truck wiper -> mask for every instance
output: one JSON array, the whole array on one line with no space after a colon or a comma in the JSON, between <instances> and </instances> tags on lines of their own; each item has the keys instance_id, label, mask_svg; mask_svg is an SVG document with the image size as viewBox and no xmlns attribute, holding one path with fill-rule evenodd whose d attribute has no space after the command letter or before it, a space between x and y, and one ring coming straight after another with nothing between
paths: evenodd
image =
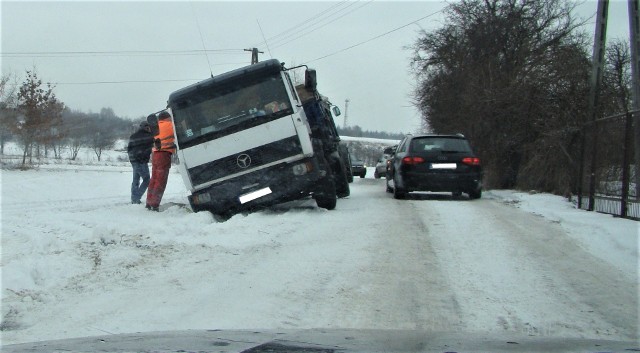
<instances>
[{"instance_id":1,"label":"truck wiper","mask_svg":"<svg viewBox=\"0 0 640 353\"><path fill-rule=\"evenodd\" d=\"M246 112L243 111L239 114L234 116L230 116L230 115L220 118L219 121L220 122L224 123L230 121L247 115Z\"/></svg>"}]
</instances>

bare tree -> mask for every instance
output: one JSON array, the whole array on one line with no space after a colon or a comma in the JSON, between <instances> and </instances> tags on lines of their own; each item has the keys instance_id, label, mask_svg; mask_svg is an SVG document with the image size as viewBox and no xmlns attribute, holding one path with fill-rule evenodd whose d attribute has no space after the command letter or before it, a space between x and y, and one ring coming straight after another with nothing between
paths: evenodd
<instances>
[{"instance_id":1,"label":"bare tree","mask_svg":"<svg viewBox=\"0 0 640 353\"><path fill-rule=\"evenodd\" d=\"M627 195L628 185L623 184L624 191L620 190L619 180L629 183L629 164L633 149L631 120L625 121L631 118L627 116L623 119L615 119L601 123L598 129L599 138L598 153L601 157L597 158L598 180L605 181L604 184L615 185L615 190L604 190L617 195ZM631 55L628 42L620 39L613 39L606 49L605 56L605 68L603 75L602 91L600 99L604 116L609 116L622 113L628 113L632 110L631 93ZM625 151L628 156L625 161Z\"/></svg>"},{"instance_id":2,"label":"bare tree","mask_svg":"<svg viewBox=\"0 0 640 353\"><path fill-rule=\"evenodd\" d=\"M70 160L76 160L77 157L82 147L89 145L89 136L90 134L89 119L87 114L79 111L74 111L67 108L63 113L63 129L65 137L64 141L70 152Z\"/></svg>"},{"instance_id":3,"label":"bare tree","mask_svg":"<svg viewBox=\"0 0 640 353\"><path fill-rule=\"evenodd\" d=\"M628 43L619 39L615 39L607 46L605 55L606 65L603 80L605 84L611 92L612 100L618 104L612 105L614 112L627 112L630 110L631 98L630 92L631 86L630 63L631 57Z\"/></svg>"},{"instance_id":4,"label":"bare tree","mask_svg":"<svg viewBox=\"0 0 640 353\"><path fill-rule=\"evenodd\" d=\"M87 123L90 128L89 130L88 143L90 148L92 148L98 159L100 161L102 156L102 152L113 147L118 137L118 133L115 127L115 121L119 120L111 108L102 108L100 114L89 114L89 119Z\"/></svg>"},{"instance_id":5,"label":"bare tree","mask_svg":"<svg viewBox=\"0 0 640 353\"><path fill-rule=\"evenodd\" d=\"M64 134L62 117L62 113L64 109L64 104L56 99L54 95L53 99L48 100L43 110L47 120L48 129L42 132L39 142L41 144L45 147L45 157L47 154L48 147L53 150L55 158L61 158L61 151Z\"/></svg>"},{"instance_id":6,"label":"bare tree","mask_svg":"<svg viewBox=\"0 0 640 353\"><path fill-rule=\"evenodd\" d=\"M575 181L570 166L577 158L577 137L585 116L583 107L588 87L589 62L585 36L577 31L582 22L575 21L572 14L574 4L563 0L462 0L450 4L446 11L447 19L444 26L431 32L422 31L413 48L412 66L418 80L414 100L430 130L440 133L464 132L476 147L485 164L488 186L505 188L528 187L561 193L573 188Z\"/></svg>"}]
</instances>

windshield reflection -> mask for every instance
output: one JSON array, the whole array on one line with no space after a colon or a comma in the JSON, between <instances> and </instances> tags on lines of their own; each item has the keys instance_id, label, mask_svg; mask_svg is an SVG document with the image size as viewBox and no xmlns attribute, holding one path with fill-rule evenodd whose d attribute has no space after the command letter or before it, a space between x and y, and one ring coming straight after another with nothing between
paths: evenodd
<instances>
[{"instance_id":1,"label":"windshield reflection","mask_svg":"<svg viewBox=\"0 0 640 353\"><path fill-rule=\"evenodd\" d=\"M244 124L257 125L293 113L292 105L280 75L262 78L259 82L248 82L243 86L226 87L210 91L190 100L180 102L174 112L176 132L179 143L183 144L210 133L221 132L233 126Z\"/></svg>"}]
</instances>

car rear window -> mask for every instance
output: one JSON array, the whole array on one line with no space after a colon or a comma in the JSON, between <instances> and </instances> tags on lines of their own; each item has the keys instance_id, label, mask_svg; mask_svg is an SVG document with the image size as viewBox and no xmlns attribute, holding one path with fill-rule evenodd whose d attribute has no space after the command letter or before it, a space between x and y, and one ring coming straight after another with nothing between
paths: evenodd
<instances>
[{"instance_id":1,"label":"car rear window","mask_svg":"<svg viewBox=\"0 0 640 353\"><path fill-rule=\"evenodd\" d=\"M411 141L410 150L413 152L434 152L439 151L471 153L471 149L466 139L438 137L424 137L422 138L416 138Z\"/></svg>"}]
</instances>

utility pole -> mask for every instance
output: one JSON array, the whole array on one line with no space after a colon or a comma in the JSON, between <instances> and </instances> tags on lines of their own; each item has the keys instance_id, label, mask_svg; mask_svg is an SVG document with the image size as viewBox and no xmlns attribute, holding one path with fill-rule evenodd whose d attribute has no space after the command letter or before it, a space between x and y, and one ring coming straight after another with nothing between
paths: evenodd
<instances>
[{"instance_id":1,"label":"utility pole","mask_svg":"<svg viewBox=\"0 0 640 353\"><path fill-rule=\"evenodd\" d=\"M589 100L588 113L590 116L589 126L591 130L593 138L591 142L591 159L589 185L589 201L588 210L593 212L595 205L595 192L598 134L597 124L598 98L599 92L604 66L608 10L609 0L599 0L598 4L592 61L592 71L590 95Z\"/></svg>"},{"instance_id":2,"label":"utility pole","mask_svg":"<svg viewBox=\"0 0 640 353\"><path fill-rule=\"evenodd\" d=\"M628 0L628 11L630 31L631 68L632 80L632 111L636 111L640 110L640 37L639 0ZM640 113L635 112L633 118L634 124L635 170L636 199L640 199Z\"/></svg>"},{"instance_id":3,"label":"utility pole","mask_svg":"<svg viewBox=\"0 0 640 353\"><path fill-rule=\"evenodd\" d=\"M252 57L251 62L252 65L258 63L258 53L262 54L264 52L258 50L257 48L253 48L249 49L244 49L244 51L247 51L252 53Z\"/></svg>"},{"instance_id":4,"label":"utility pole","mask_svg":"<svg viewBox=\"0 0 640 353\"><path fill-rule=\"evenodd\" d=\"M347 127L347 123L348 109L348 105L350 101L348 98L345 101L345 112L344 117L343 128L346 129Z\"/></svg>"}]
</instances>

